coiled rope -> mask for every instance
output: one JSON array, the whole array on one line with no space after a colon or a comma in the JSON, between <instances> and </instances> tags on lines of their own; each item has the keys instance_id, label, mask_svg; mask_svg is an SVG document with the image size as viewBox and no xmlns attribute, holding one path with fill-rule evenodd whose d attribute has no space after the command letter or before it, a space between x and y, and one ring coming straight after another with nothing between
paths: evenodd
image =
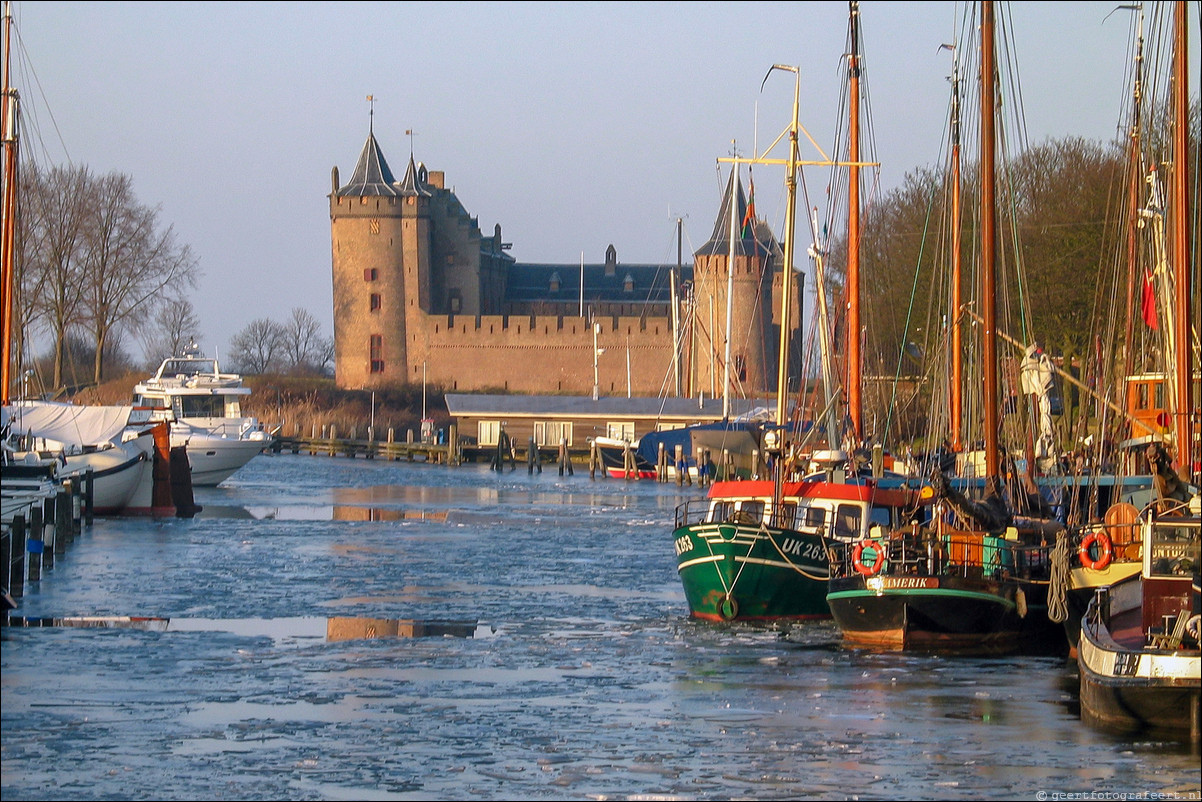
<instances>
[{"instance_id":1,"label":"coiled rope","mask_svg":"<svg viewBox=\"0 0 1202 802\"><path fill-rule=\"evenodd\" d=\"M1056 623L1066 622L1069 616L1067 597L1071 574L1070 568L1071 548L1067 530L1061 530L1057 536L1057 541L1051 555L1051 564L1050 585L1048 593L1048 615L1050 620Z\"/></svg>"}]
</instances>

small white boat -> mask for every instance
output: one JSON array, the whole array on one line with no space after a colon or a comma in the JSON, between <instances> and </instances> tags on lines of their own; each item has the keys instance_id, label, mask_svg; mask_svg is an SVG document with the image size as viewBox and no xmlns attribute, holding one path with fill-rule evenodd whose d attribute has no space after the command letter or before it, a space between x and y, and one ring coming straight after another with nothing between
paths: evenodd
<instances>
[{"instance_id":1,"label":"small white boat","mask_svg":"<svg viewBox=\"0 0 1202 802\"><path fill-rule=\"evenodd\" d=\"M134 407L149 413L150 420L168 420L171 425L171 446L185 446L192 471L192 486L214 486L225 480L271 444L274 433L265 432L256 417L242 415L241 400L252 393L238 374L221 372L216 358L201 356L195 343L190 343L181 355L164 360L154 376L136 385L134 391Z\"/></svg>"}]
</instances>

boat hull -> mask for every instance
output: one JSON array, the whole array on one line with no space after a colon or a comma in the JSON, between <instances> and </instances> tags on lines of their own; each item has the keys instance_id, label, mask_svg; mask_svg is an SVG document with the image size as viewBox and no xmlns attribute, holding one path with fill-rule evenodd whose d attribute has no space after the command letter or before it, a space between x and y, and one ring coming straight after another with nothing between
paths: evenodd
<instances>
[{"instance_id":1,"label":"boat hull","mask_svg":"<svg viewBox=\"0 0 1202 802\"><path fill-rule=\"evenodd\" d=\"M1000 654L1018 651L1023 641L1026 594L1016 584L947 576L856 577L832 579L827 601L846 646L879 650L897 650L968 654Z\"/></svg>"},{"instance_id":2,"label":"boat hull","mask_svg":"<svg viewBox=\"0 0 1202 802\"><path fill-rule=\"evenodd\" d=\"M179 433L173 430L171 438L171 446L185 446L192 473L192 486L214 487L231 476L262 451L270 443L263 438L251 439L212 436L194 431Z\"/></svg>"},{"instance_id":3,"label":"boat hull","mask_svg":"<svg viewBox=\"0 0 1202 802\"><path fill-rule=\"evenodd\" d=\"M829 558L826 540L821 535L760 525L725 522L693 524L677 528L674 533L678 569L692 618L710 621L743 621L766 622L789 620L830 619L830 610L826 602L826 592L829 575Z\"/></svg>"},{"instance_id":4,"label":"boat hull","mask_svg":"<svg viewBox=\"0 0 1202 802\"><path fill-rule=\"evenodd\" d=\"M1202 655L1196 643L1157 647L1147 645L1142 624L1145 584L1150 580L1134 577L1096 594L1085 613L1077 650L1081 719L1090 726L1124 734L1147 733L1198 741L1202 736L1202 710L1199 703L1202 686Z\"/></svg>"},{"instance_id":5,"label":"boat hull","mask_svg":"<svg viewBox=\"0 0 1202 802\"><path fill-rule=\"evenodd\" d=\"M66 457L61 473L85 475L88 470L92 470L93 488L92 502L94 514L103 516L120 514L124 512L141 484L147 480L152 468L153 440L149 437L139 437L116 445L112 448Z\"/></svg>"}]
</instances>

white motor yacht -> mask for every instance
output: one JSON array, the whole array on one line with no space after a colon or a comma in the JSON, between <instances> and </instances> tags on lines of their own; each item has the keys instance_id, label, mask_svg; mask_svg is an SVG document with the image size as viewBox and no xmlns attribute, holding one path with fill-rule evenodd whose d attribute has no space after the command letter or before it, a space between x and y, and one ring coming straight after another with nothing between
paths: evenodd
<instances>
[{"instance_id":1,"label":"white motor yacht","mask_svg":"<svg viewBox=\"0 0 1202 802\"><path fill-rule=\"evenodd\" d=\"M172 446L185 445L192 472L192 486L214 486L225 480L272 443L273 434L265 431L256 417L242 415L241 400L252 393L237 373L221 373L217 358L201 356L195 343L189 343L182 355L164 359L154 376L136 385L134 391L134 407L149 413L150 420L170 420Z\"/></svg>"}]
</instances>

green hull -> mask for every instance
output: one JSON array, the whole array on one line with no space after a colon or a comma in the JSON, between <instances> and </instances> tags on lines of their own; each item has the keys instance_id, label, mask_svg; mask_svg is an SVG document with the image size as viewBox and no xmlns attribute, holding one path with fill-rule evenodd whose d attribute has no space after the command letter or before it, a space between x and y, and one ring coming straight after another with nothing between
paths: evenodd
<instances>
[{"instance_id":1,"label":"green hull","mask_svg":"<svg viewBox=\"0 0 1202 802\"><path fill-rule=\"evenodd\" d=\"M674 533L678 568L692 617L712 621L760 621L828 619L832 616L826 600L829 575L829 559L826 540L819 535L788 529L725 522L692 524L678 528Z\"/></svg>"}]
</instances>

